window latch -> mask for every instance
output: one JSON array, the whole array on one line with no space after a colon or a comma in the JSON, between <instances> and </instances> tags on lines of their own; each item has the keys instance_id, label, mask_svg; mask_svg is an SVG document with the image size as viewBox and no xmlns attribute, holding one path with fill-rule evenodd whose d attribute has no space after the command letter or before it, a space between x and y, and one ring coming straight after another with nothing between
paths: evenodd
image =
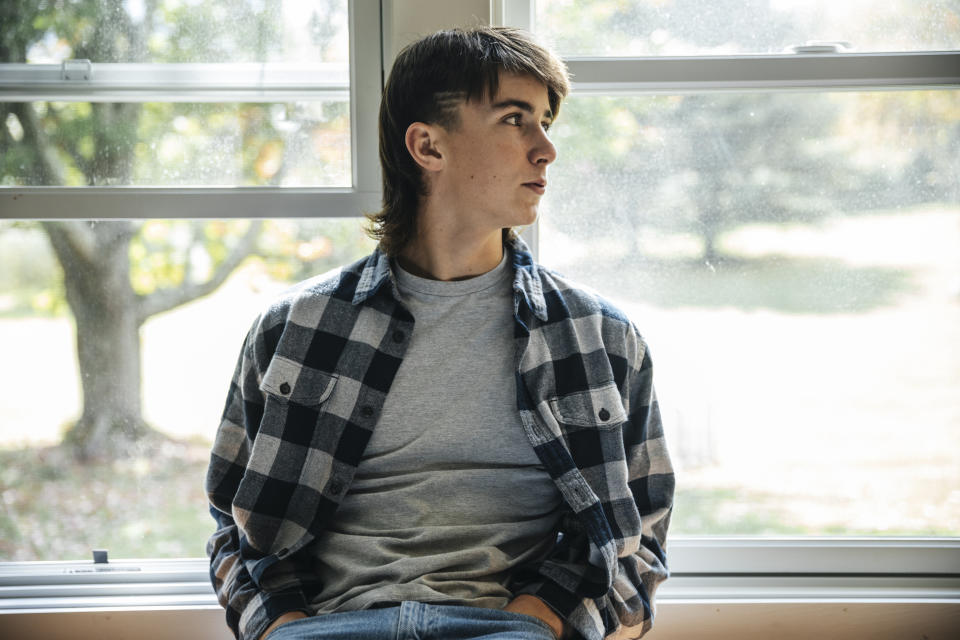
<instances>
[{"instance_id":1,"label":"window latch","mask_svg":"<svg viewBox=\"0 0 960 640\"><path fill-rule=\"evenodd\" d=\"M852 50L852 46L850 42L844 41L808 41L801 45L795 45L788 47L787 51L797 54L829 54L844 53Z\"/></svg>"},{"instance_id":2,"label":"window latch","mask_svg":"<svg viewBox=\"0 0 960 640\"><path fill-rule=\"evenodd\" d=\"M108 550L104 549L93 549L92 551L94 564L108 564Z\"/></svg>"},{"instance_id":3,"label":"window latch","mask_svg":"<svg viewBox=\"0 0 960 640\"><path fill-rule=\"evenodd\" d=\"M92 77L92 62L88 59L71 59L62 61L60 78L64 81L89 81Z\"/></svg>"}]
</instances>

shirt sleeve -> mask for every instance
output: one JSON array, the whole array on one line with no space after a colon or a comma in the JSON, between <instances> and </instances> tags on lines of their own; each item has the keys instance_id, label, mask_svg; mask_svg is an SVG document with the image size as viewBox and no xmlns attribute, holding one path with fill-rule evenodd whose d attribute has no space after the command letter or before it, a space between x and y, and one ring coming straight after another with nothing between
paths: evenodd
<instances>
[{"instance_id":1,"label":"shirt sleeve","mask_svg":"<svg viewBox=\"0 0 960 640\"><path fill-rule=\"evenodd\" d=\"M636 540L635 527L619 521L620 508L604 503L603 510L618 552L616 573L610 582L596 563L597 546L591 543L591 536L578 516L570 512L563 517L560 539L548 558L525 577L513 576L520 586L515 593L527 593L539 597L563 619L568 637L590 640L639 638L652 627L655 612L654 599L656 589L668 576L666 556L666 536L671 514L675 480L664 438L659 409L653 385L652 365L645 343L634 328L627 340L627 364L617 383L627 411L627 420L622 426L624 452L628 484L640 521L640 537Z\"/></svg>"},{"instance_id":2,"label":"shirt sleeve","mask_svg":"<svg viewBox=\"0 0 960 640\"><path fill-rule=\"evenodd\" d=\"M227 625L238 640L257 640L273 620L289 610L310 613L305 595L297 587L291 558L277 561L256 580L248 569L255 561L263 558L263 554L253 548L234 519L232 503L244 474L263 413L265 402L260 386L261 374L258 364L264 348L258 321L248 334L234 372L222 418L212 449L206 480L206 489L216 530L208 540L206 550L210 560L210 577L219 602L225 608Z\"/></svg>"}]
</instances>

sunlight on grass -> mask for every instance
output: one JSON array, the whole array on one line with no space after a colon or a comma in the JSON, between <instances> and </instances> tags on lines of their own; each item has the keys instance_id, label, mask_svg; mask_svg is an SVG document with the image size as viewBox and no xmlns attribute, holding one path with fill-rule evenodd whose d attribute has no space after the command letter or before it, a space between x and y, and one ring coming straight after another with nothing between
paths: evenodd
<instances>
[{"instance_id":1,"label":"sunlight on grass","mask_svg":"<svg viewBox=\"0 0 960 640\"><path fill-rule=\"evenodd\" d=\"M678 491L672 532L684 534L779 535L953 535L960 533L960 398L960 211L924 206L912 212L859 215L807 225L745 225L721 237L722 258L709 266L695 257L700 248L690 237L644 236L659 249L631 255L628 240L552 239L548 226L541 232L544 263L608 294L629 313L651 344L668 441L678 470ZM73 326L70 317L0 316L0 353L17 365L0 371L0 532L0 560L88 559L92 548L108 548L112 557L195 557L204 555L204 543L214 528L202 487L208 456L241 342L253 318L287 283L274 281L263 268L252 262L213 294L150 320L142 330L144 415L151 424L174 439L157 450L103 464L80 464L54 446L80 409Z\"/></svg>"}]
</instances>

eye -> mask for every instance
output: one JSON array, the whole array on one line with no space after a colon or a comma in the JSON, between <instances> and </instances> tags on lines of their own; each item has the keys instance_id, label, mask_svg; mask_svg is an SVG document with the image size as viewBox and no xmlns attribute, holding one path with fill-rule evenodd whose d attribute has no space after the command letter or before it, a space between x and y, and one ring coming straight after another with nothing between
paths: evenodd
<instances>
[{"instance_id":1,"label":"eye","mask_svg":"<svg viewBox=\"0 0 960 640\"><path fill-rule=\"evenodd\" d=\"M552 125L552 122L547 121L542 123L541 124L541 125L544 131L547 132L549 131Z\"/></svg>"},{"instance_id":2,"label":"eye","mask_svg":"<svg viewBox=\"0 0 960 640\"><path fill-rule=\"evenodd\" d=\"M508 116L503 121L513 126L522 126L522 114L516 113L517 114L512 114Z\"/></svg>"}]
</instances>

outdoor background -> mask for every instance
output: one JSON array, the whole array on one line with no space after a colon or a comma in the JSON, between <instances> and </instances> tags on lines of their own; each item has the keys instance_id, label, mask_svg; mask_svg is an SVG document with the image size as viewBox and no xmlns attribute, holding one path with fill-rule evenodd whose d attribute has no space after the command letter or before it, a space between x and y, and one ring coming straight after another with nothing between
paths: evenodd
<instances>
[{"instance_id":1,"label":"outdoor background","mask_svg":"<svg viewBox=\"0 0 960 640\"><path fill-rule=\"evenodd\" d=\"M818 535L960 535L960 139L960 91L939 90L570 97L551 131L558 149L538 232L542 262L604 293L627 311L651 345L659 398L679 480L673 534ZM89 558L91 548L109 548L112 557L197 557L212 528L201 483L242 338L257 314L281 289L369 252L357 212L337 212L345 218L299 220L0 222L0 440L0 560ZM288 104L72 103L0 104L0 185L245 184L333 186L348 180L350 125L345 101ZM240 2L223 16L195 14L174 0L131 2L88 1L4 4L0 62L88 57L96 61L281 60L312 54L331 64L344 64L345 2ZM697 23L695 1L537 3L540 32L564 54L778 51L832 13L824 2L817 16L789 1L721 2ZM860 11L863 48L882 51L883 34L898 48L960 48L960 12L955 1L910 3L909 20L895 20L906 4L883 3L884 11ZM743 10L751 20L723 19ZM733 30L717 37L719 20Z\"/></svg>"}]
</instances>

